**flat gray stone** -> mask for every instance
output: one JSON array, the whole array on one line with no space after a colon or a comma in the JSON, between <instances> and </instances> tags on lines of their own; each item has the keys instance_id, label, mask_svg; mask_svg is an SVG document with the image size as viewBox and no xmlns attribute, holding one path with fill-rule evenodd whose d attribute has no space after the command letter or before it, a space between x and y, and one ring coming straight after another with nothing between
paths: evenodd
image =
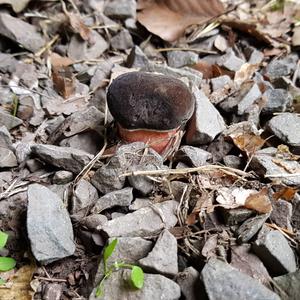
<instances>
[{"instance_id":1,"label":"flat gray stone","mask_svg":"<svg viewBox=\"0 0 300 300\"><path fill-rule=\"evenodd\" d=\"M277 291L279 292L282 300L298 300L299 298L299 290L300 274L300 270L296 270L298 271L289 274L276 277L273 278L276 284L275 288L279 287L281 291ZM281 292L283 291L284 293Z\"/></svg>"},{"instance_id":2,"label":"flat gray stone","mask_svg":"<svg viewBox=\"0 0 300 300\"><path fill-rule=\"evenodd\" d=\"M267 127L271 132L285 143L289 144L290 146L297 147L300 152L300 118L297 114L291 113L282 113L272 118L268 123Z\"/></svg>"},{"instance_id":3,"label":"flat gray stone","mask_svg":"<svg viewBox=\"0 0 300 300\"><path fill-rule=\"evenodd\" d=\"M298 57L296 54L292 54L287 56L282 59L277 59L273 60L268 64L267 65L265 72L265 76L266 76L272 81L283 76L287 76L293 72L296 68Z\"/></svg>"},{"instance_id":4,"label":"flat gray stone","mask_svg":"<svg viewBox=\"0 0 300 300\"><path fill-rule=\"evenodd\" d=\"M111 38L111 45L114 49L121 50L125 50L133 47L134 43L133 42L132 37L128 30L121 30L120 32Z\"/></svg>"},{"instance_id":5,"label":"flat gray stone","mask_svg":"<svg viewBox=\"0 0 300 300\"><path fill-rule=\"evenodd\" d=\"M39 157L43 161L59 168L73 172L77 174L88 164L93 157L93 155L83 151L76 149L68 147L61 147L53 145L46 145L38 144L32 146L32 153Z\"/></svg>"},{"instance_id":6,"label":"flat gray stone","mask_svg":"<svg viewBox=\"0 0 300 300\"><path fill-rule=\"evenodd\" d=\"M297 267L294 253L285 237L279 231L275 230L262 230L259 235L257 239L253 245L253 250L256 254L262 261L268 270L271 275L276 276L283 275L290 272L295 272Z\"/></svg>"},{"instance_id":7,"label":"flat gray stone","mask_svg":"<svg viewBox=\"0 0 300 300\"><path fill-rule=\"evenodd\" d=\"M167 54L168 65L171 67L176 68L180 68L185 66L192 65L198 62L198 56L195 52L189 51L168 51Z\"/></svg>"},{"instance_id":8,"label":"flat gray stone","mask_svg":"<svg viewBox=\"0 0 300 300\"><path fill-rule=\"evenodd\" d=\"M55 184L65 184L71 182L73 179L73 173L69 171L66 171L62 170L64 171L59 171L55 172L54 176L53 177L52 182Z\"/></svg>"},{"instance_id":9,"label":"flat gray stone","mask_svg":"<svg viewBox=\"0 0 300 300\"><path fill-rule=\"evenodd\" d=\"M192 167L197 167L205 165L212 157L211 153L202 149L196 147L185 145L186 146L181 146L179 150L175 153L175 161L180 161L185 163L191 166Z\"/></svg>"},{"instance_id":10,"label":"flat gray stone","mask_svg":"<svg viewBox=\"0 0 300 300\"><path fill-rule=\"evenodd\" d=\"M136 68L147 69L149 64L149 61L147 57L143 51L142 52L141 48L135 45L130 52L127 58L126 65L127 67L132 68Z\"/></svg>"},{"instance_id":11,"label":"flat gray stone","mask_svg":"<svg viewBox=\"0 0 300 300\"><path fill-rule=\"evenodd\" d=\"M129 207L129 211L130 210L134 211L144 207L150 206L152 202L151 201L149 198L136 198Z\"/></svg>"},{"instance_id":12,"label":"flat gray stone","mask_svg":"<svg viewBox=\"0 0 300 300\"><path fill-rule=\"evenodd\" d=\"M168 230L164 230L160 235L157 240L155 245L152 250L148 255L148 256L139 260L139 264L146 270L147 269L169 276L175 276L178 272L177 244L177 240Z\"/></svg>"},{"instance_id":13,"label":"flat gray stone","mask_svg":"<svg viewBox=\"0 0 300 300\"><path fill-rule=\"evenodd\" d=\"M216 77L211 79L212 89L214 91L216 91L225 87L226 85L231 86L233 85L233 81L231 79L228 75L221 75L223 76Z\"/></svg>"},{"instance_id":14,"label":"flat gray stone","mask_svg":"<svg viewBox=\"0 0 300 300\"><path fill-rule=\"evenodd\" d=\"M73 229L69 215L61 199L57 195L47 188L39 184L33 184L28 187L28 198L27 221L27 230L32 252L36 259L43 264L47 264L73 254L75 250L75 242L73 239Z\"/></svg>"},{"instance_id":15,"label":"flat gray stone","mask_svg":"<svg viewBox=\"0 0 300 300\"><path fill-rule=\"evenodd\" d=\"M181 291L185 298L185 300L195 300L199 299L199 294L201 293L200 288L201 290L200 281L200 275L198 271L192 267L187 267L184 271L179 273L176 277L176 281L179 285L181 289Z\"/></svg>"},{"instance_id":16,"label":"flat gray stone","mask_svg":"<svg viewBox=\"0 0 300 300\"><path fill-rule=\"evenodd\" d=\"M187 129L186 142L189 144L206 144L213 141L215 137L219 134L226 128L225 123L222 117L218 111L213 105L202 91L197 88L194 93L196 100L196 106L194 114L191 120Z\"/></svg>"},{"instance_id":17,"label":"flat gray stone","mask_svg":"<svg viewBox=\"0 0 300 300\"><path fill-rule=\"evenodd\" d=\"M26 49L32 52L35 52L42 48L46 42L40 33L38 32L36 27L32 25L25 22L19 18L12 17L11 15L4 13L0 13L0 34L6 37L19 44Z\"/></svg>"},{"instance_id":18,"label":"flat gray stone","mask_svg":"<svg viewBox=\"0 0 300 300\"><path fill-rule=\"evenodd\" d=\"M129 236L133 237L140 236L150 236L161 231L163 229L169 229L175 226L177 222L176 211L178 204L176 201L170 200L172 201L166 201L162 203L154 204L153 207L145 207L121 217L111 220L106 224L100 228L103 231L110 237L122 237ZM162 217L164 220L163 222Z\"/></svg>"},{"instance_id":19,"label":"flat gray stone","mask_svg":"<svg viewBox=\"0 0 300 300\"><path fill-rule=\"evenodd\" d=\"M239 299L248 300L260 300L264 299L273 300L280 300L279 296L261 284L256 280L232 267L228 264L220 260L216 259L210 259L206 264L202 271L200 276L204 284L207 293L208 299L213 300L217 299L220 300L241 300Z\"/></svg>"},{"instance_id":20,"label":"flat gray stone","mask_svg":"<svg viewBox=\"0 0 300 300\"><path fill-rule=\"evenodd\" d=\"M293 231L293 228L291 224L291 221L293 213L293 206L291 203L284 200L279 199L277 200L272 202L272 205L273 209L270 218L273 223L280 227L288 230Z\"/></svg>"},{"instance_id":21,"label":"flat gray stone","mask_svg":"<svg viewBox=\"0 0 300 300\"><path fill-rule=\"evenodd\" d=\"M81 224L89 229L93 231L97 231L96 230L98 226L102 226L104 224L108 221L107 217L105 215L97 214L92 214L88 216L81 220Z\"/></svg>"},{"instance_id":22,"label":"flat gray stone","mask_svg":"<svg viewBox=\"0 0 300 300\"><path fill-rule=\"evenodd\" d=\"M281 160L278 158L276 158L277 149L272 147L268 147L270 148L265 148L261 150L256 151L255 155L254 155L250 164L251 168L260 176L271 175L276 175L280 174L279 178L274 177L271 179L281 180L285 185L300 186L300 176L291 176L291 173L286 170L297 170L300 168L300 164L296 161L292 160ZM276 159L281 162L282 166L274 161ZM284 176L286 173L287 177Z\"/></svg>"},{"instance_id":23,"label":"flat gray stone","mask_svg":"<svg viewBox=\"0 0 300 300\"><path fill-rule=\"evenodd\" d=\"M73 214L79 212L85 208L89 208L85 211L85 215L89 210L90 206L94 204L97 200L98 198L98 194L97 190L91 183L84 179L81 179L76 186L74 192L72 199L72 212Z\"/></svg>"},{"instance_id":24,"label":"flat gray stone","mask_svg":"<svg viewBox=\"0 0 300 300\"><path fill-rule=\"evenodd\" d=\"M16 117L15 117L8 113L0 109L0 126L4 126L8 129L6 130L10 130L22 124L23 122L22 120Z\"/></svg>"},{"instance_id":25,"label":"flat gray stone","mask_svg":"<svg viewBox=\"0 0 300 300\"><path fill-rule=\"evenodd\" d=\"M179 285L173 281L161 275L148 274L144 274L144 286L139 290L131 288L126 282L128 282L130 275L130 270L122 270L113 273L105 282L104 285L104 291L103 295L100 299L107 300L117 299L136 300L142 300L154 299L165 300L178 300L181 294ZM95 296L95 288L89 298L89 300L98 300L99 298Z\"/></svg>"},{"instance_id":26,"label":"flat gray stone","mask_svg":"<svg viewBox=\"0 0 300 300\"><path fill-rule=\"evenodd\" d=\"M237 233L238 239L241 243L244 243L250 241L258 232L262 227L266 221L269 217L270 214L261 214L263 215L258 215L254 217L247 219L238 229L236 233Z\"/></svg>"},{"instance_id":27,"label":"flat gray stone","mask_svg":"<svg viewBox=\"0 0 300 300\"><path fill-rule=\"evenodd\" d=\"M3 168L16 167L18 164L15 154L10 150L6 148L0 147L0 168Z\"/></svg>"},{"instance_id":28,"label":"flat gray stone","mask_svg":"<svg viewBox=\"0 0 300 300\"><path fill-rule=\"evenodd\" d=\"M287 91L283 89L268 89L262 96L266 99L266 103L262 110L262 112L267 113L282 112L286 111L286 109L290 107L292 103L292 98L291 94Z\"/></svg>"},{"instance_id":29,"label":"flat gray stone","mask_svg":"<svg viewBox=\"0 0 300 300\"><path fill-rule=\"evenodd\" d=\"M9 132L5 126L1 126L0 129L0 147L6 148L12 150L13 150L12 139L12 138Z\"/></svg>"},{"instance_id":30,"label":"flat gray stone","mask_svg":"<svg viewBox=\"0 0 300 300\"><path fill-rule=\"evenodd\" d=\"M262 94L260 90L258 85L255 82L253 85L245 95L243 95L237 106L238 113L239 115L243 115L255 102L257 100L262 96Z\"/></svg>"},{"instance_id":31,"label":"flat gray stone","mask_svg":"<svg viewBox=\"0 0 300 300\"><path fill-rule=\"evenodd\" d=\"M117 206L129 206L133 200L133 189L129 187L126 188L108 193L97 200L96 200L95 204L91 210L91 213L95 214L96 213L101 213L103 210Z\"/></svg>"},{"instance_id":32,"label":"flat gray stone","mask_svg":"<svg viewBox=\"0 0 300 300\"><path fill-rule=\"evenodd\" d=\"M224 55L219 58L217 62L218 65L224 67L229 70L232 71L238 71L245 62L244 60L236 56L234 52L231 48L229 48Z\"/></svg>"},{"instance_id":33,"label":"flat gray stone","mask_svg":"<svg viewBox=\"0 0 300 300\"><path fill-rule=\"evenodd\" d=\"M113 0L111 1L107 2L104 8L104 13L106 16L125 20L125 19L130 18L136 19L136 1L134 0Z\"/></svg>"}]
</instances>

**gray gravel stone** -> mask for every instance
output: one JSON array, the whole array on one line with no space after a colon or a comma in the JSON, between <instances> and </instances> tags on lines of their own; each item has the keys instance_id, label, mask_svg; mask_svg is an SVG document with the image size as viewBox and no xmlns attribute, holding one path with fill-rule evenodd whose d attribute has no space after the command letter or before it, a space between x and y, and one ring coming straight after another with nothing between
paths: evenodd
<instances>
[{"instance_id":1,"label":"gray gravel stone","mask_svg":"<svg viewBox=\"0 0 300 300\"><path fill-rule=\"evenodd\" d=\"M296 161L288 160L281 160L284 162L284 166L279 165L274 162L275 156L278 149L271 147L260 150L256 151L255 155L254 155L250 164L251 168L256 171L257 174L261 176L270 175L276 175L280 174L283 176L279 178L285 185L300 185L300 176L289 176L292 174L286 170L296 170L300 168L300 164ZM284 173L288 175L287 177L284 177Z\"/></svg>"},{"instance_id":2,"label":"gray gravel stone","mask_svg":"<svg viewBox=\"0 0 300 300\"><path fill-rule=\"evenodd\" d=\"M94 214L90 215L81 220L81 224L91 230L94 231L96 230L98 226L101 226L105 224L108 220L106 216L105 215L97 214Z\"/></svg>"},{"instance_id":3,"label":"gray gravel stone","mask_svg":"<svg viewBox=\"0 0 300 300\"><path fill-rule=\"evenodd\" d=\"M4 168L13 167L17 166L18 164L15 154L10 150L6 148L0 147L0 168Z\"/></svg>"},{"instance_id":4,"label":"gray gravel stone","mask_svg":"<svg viewBox=\"0 0 300 300\"><path fill-rule=\"evenodd\" d=\"M136 68L147 69L148 65L149 65L149 61L147 57L143 51L142 52L141 48L135 45L132 49L127 58L126 65L127 67L132 68Z\"/></svg>"},{"instance_id":5,"label":"gray gravel stone","mask_svg":"<svg viewBox=\"0 0 300 300\"><path fill-rule=\"evenodd\" d=\"M121 19L133 18L134 20L136 17L136 1L134 0L112 0L108 2L107 2L104 8L104 13L106 16Z\"/></svg>"},{"instance_id":6,"label":"gray gravel stone","mask_svg":"<svg viewBox=\"0 0 300 300\"><path fill-rule=\"evenodd\" d=\"M222 117L218 111L211 103L204 93L200 90L196 89L194 93L196 100L196 106L194 114L191 120L187 130L186 140L188 144L206 144L212 141L219 134L226 128L225 123Z\"/></svg>"},{"instance_id":7,"label":"gray gravel stone","mask_svg":"<svg viewBox=\"0 0 300 300\"><path fill-rule=\"evenodd\" d=\"M195 64L198 60L198 55L195 53L191 51L168 51L167 56L168 64L169 66L174 68L178 68L186 66Z\"/></svg>"},{"instance_id":8,"label":"gray gravel stone","mask_svg":"<svg viewBox=\"0 0 300 300\"><path fill-rule=\"evenodd\" d=\"M192 267L187 267L183 272L179 273L176 277L176 281L179 285L181 289L181 291L185 298L185 300L195 300L199 299L200 290L198 289L202 288L199 286L200 280L200 275L198 271Z\"/></svg>"},{"instance_id":9,"label":"gray gravel stone","mask_svg":"<svg viewBox=\"0 0 300 300\"><path fill-rule=\"evenodd\" d=\"M237 230L238 240L243 243L250 241L254 236L262 227L268 218L270 214L261 214L263 215L258 215L252 218L246 220Z\"/></svg>"},{"instance_id":10,"label":"gray gravel stone","mask_svg":"<svg viewBox=\"0 0 300 300\"><path fill-rule=\"evenodd\" d=\"M267 127L271 132L284 142L290 145L291 146L296 147L300 152L300 118L297 114L289 113L284 113L276 116L271 119L268 124Z\"/></svg>"},{"instance_id":11,"label":"gray gravel stone","mask_svg":"<svg viewBox=\"0 0 300 300\"><path fill-rule=\"evenodd\" d=\"M54 175L52 180L54 184L64 184L68 183L73 180L73 173L69 171L56 171Z\"/></svg>"},{"instance_id":12,"label":"gray gravel stone","mask_svg":"<svg viewBox=\"0 0 300 300\"><path fill-rule=\"evenodd\" d=\"M292 71L296 69L297 62L298 60L298 56L296 55L290 55L282 59L276 59L270 62L267 66L265 71L265 75L272 81L283 76L288 76Z\"/></svg>"},{"instance_id":13,"label":"gray gravel stone","mask_svg":"<svg viewBox=\"0 0 300 300\"><path fill-rule=\"evenodd\" d=\"M212 89L214 91L216 91L223 88L227 85L229 86L233 85L233 81L231 79L228 75L225 75L221 76L214 78L211 79Z\"/></svg>"},{"instance_id":14,"label":"gray gravel stone","mask_svg":"<svg viewBox=\"0 0 300 300\"><path fill-rule=\"evenodd\" d=\"M228 264L220 260L216 259L210 259L203 269L200 276L204 284L207 293L208 299L213 300L229 300L227 299L236 300L241 300L239 299L248 300L260 300L264 299L273 300L280 300L280 297L260 283L256 280L247 275L240 272L236 269L232 267Z\"/></svg>"},{"instance_id":15,"label":"gray gravel stone","mask_svg":"<svg viewBox=\"0 0 300 300\"><path fill-rule=\"evenodd\" d=\"M72 213L76 213L85 208L89 207L95 203L98 198L98 194L97 190L91 183L84 179L81 179L76 186L74 192L72 199Z\"/></svg>"},{"instance_id":16,"label":"gray gravel stone","mask_svg":"<svg viewBox=\"0 0 300 300\"><path fill-rule=\"evenodd\" d=\"M268 89L263 95L267 101L265 106L263 107L262 112L266 113L283 112L289 107L291 106L292 102L292 98L291 94L287 91L283 89Z\"/></svg>"},{"instance_id":17,"label":"gray gravel stone","mask_svg":"<svg viewBox=\"0 0 300 300\"><path fill-rule=\"evenodd\" d=\"M160 231L165 228L169 229L176 225L177 222L176 211L178 204L176 201L171 200L156 204L150 207L142 208L134 212L125 215L116 219L111 220L106 224L100 228L110 237L122 237L129 236L133 237L138 236L149 236ZM164 221L161 219L164 218Z\"/></svg>"},{"instance_id":18,"label":"gray gravel stone","mask_svg":"<svg viewBox=\"0 0 300 300\"><path fill-rule=\"evenodd\" d=\"M284 237L280 231L274 230L262 230L259 235L257 239L253 245L253 250L256 254L262 261L268 270L271 275L276 276L282 275L287 273L296 271L296 262L294 253L285 237Z\"/></svg>"},{"instance_id":19,"label":"gray gravel stone","mask_svg":"<svg viewBox=\"0 0 300 300\"><path fill-rule=\"evenodd\" d=\"M298 300L299 298L299 290L300 274L300 270L296 270L298 271L289 274L276 277L273 278L276 284L280 289L279 294L280 292L281 298L283 300ZM282 292L283 290L284 294Z\"/></svg>"},{"instance_id":20,"label":"gray gravel stone","mask_svg":"<svg viewBox=\"0 0 300 300\"><path fill-rule=\"evenodd\" d=\"M12 139L12 138L9 132L5 126L1 126L0 129L0 147L6 148L12 150L13 150Z\"/></svg>"},{"instance_id":21,"label":"gray gravel stone","mask_svg":"<svg viewBox=\"0 0 300 300\"><path fill-rule=\"evenodd\" d=\"M223 159L223 161L225 165L225 166L233 168L240 169L243 163L242 162L242 158L234 155L226 155Z\"/></svg>"},{"instance_id":22,"label":"gray gravel stone","mask_svg":"<svg viewBox=\"0 0 300 300\"><path fill-rule=\"evenodd\" d=\"M105 281L103 295L100 299L107 300L117 299L136 300L146 300L150 299L169 300L178 300L181 294L179 285L173 281L161 275L148 274L144 274L144 284L143 288L138 290L134 289L129 286L125 284L129 280L130 276L130 270L121 270L117 272L113 272L111 276ZM95 288L88 300L98 300L99 298L95 296Z\"/></svg>"},{"instance_id":23,"label":"gray gravel stone","mask_svg":"<svg viewBox=\"0 0 300 300\"><path fill-rule=\"evenodd\" d=\"M47 188L39 184L33 184L28 187L28 199L27 222L27 230L32 252L36 259L40 262L44 264L50 263L73 254L75 250L75 243L73 239L73 230L69 215L61 199L54 193Z\"/></svg>"},{"instance_id":24,"label":"gray gravel stone","mask_svg":"<svg viewBox=\"0 0 300 300\"><path fill-rule=\"evenodd\" d=\"M253 215L253 210L248 209L244 208L236 208L234 209L222 209L222 214L226 225L230 226L242 223L243 222Z\"/></svg>"},{"instance_id":25,"label":"gray gravel stone","mask_svg":"<svg viewBox=\"0 0 300 300\"><path fill-rule=\"evenodd\" d=\"M0 109L0 126L4 126L9 130L10 130L22 124L23 122L22 120L16 117L15 117L8 113Z\"/></svg>"},{"instance_id":26,"label":"gray gravel stone","mask_svg":"<svg viewBox=\"0 0 300 300\"><path fill-rule=\"evenodd\" d=\"M43 161L59 168L73 172L77 174L85 167L93 157L93 155L83 151L77 149L66 147L62 147L51 145L46 145L38 144L32 146L32 153L39 157Z\"/></svg>"},{"instance_id":27,"label":"gray gravel stone","mask_svg":"<svg viewBox=\"0 0 300 300\"><path fill-rule=\"evenodd\" d=\"M152 202L151 201L149 198L136 198L129 207L129 211L130 210L134 211L144 207L150 206Z\"/></svg>"},{"instance_id":28,"label":"gray gravel stone","mask_svg":"<svg viewBox=\"0 0 300 300\"><path fill-rule=\"evenodd\" d=\"M272 204L273 209L270 218L275 224L282 228L284 228L288 230L293 231L293 229L291 224L291 220L293 212L293 205L290 203L284 200L278 199L277 201L273 201Z\"/></svg>"},{"instance_id":29,"label":"gray gravel stone","mask_svg":"<svg viewBox=\"0 0 300 300\"><path fill-rule=\"evenodd\" d=\"M250 54L248 61L249 64L261 64L264 58L264 56L263 52L256 50L258 49L253 48Z\"/></svg>"},{"instance_id":30,"label":"gray gravel stone","mask_svg":"<svg viewBox=\"0 0 300 300\"><path fill-rule=\"evenodd\" d=\"M114 49L121 50L125 50L133 47L134 44L132 39L131 35L128 30L121 30L120 32L111 38L111 45Z\"/></svg>"},{"instance_id":31,"label":"gray gravel stone","mask_svg":"<svg viewBox=\"0 0 300 300\"><path fill-rule=\"evenodd\" d=\"M205 165L212 157L212 155L208 152L199 148L191 146L185 145L187 146L181 146L179 150L175 153L175 161L181 161L191 166L192 167L197 167Z\"/></svg>"},{"instance_id":32,"label":"gray gravel stone","mask_svg":"<svg viewBox=\"0 0 300 300\"><path fill-rule=\"evenodd\" d=\"M218 65L226 68L231 71L238 71L245 62L244 60L236 56L234 52L231 48L229 48L224 55L219 58L217 62Z\"/></svg>"},{"instance_id":33,"label":"gray gravel stone","mask_svg":"<svg viewBox=\"0 0 300 300\"><path fill-rule=\"evenodd\" d=\"M175 276L178 272L177 244L177 240L168 230L164 230L160 235L157 240L155 245L152 250L148 255L148 256L139 260L139 264L146 270L146 269L169 276Z\"/></svg>"},{"instance_id":34,"label":"gray gravel stone","mask_svg":"<svg viewBox=\"0 0 300 300\"><path fill-rule=\"evenodd\" d=\"M5 13L0 13L0 34L8 38L21 45L26 49L32 52L35 52L42 48L46 42L40 33L39 34L36 27L25 22L19 18L13 17Z\"/></svg>"},{"instance_id":35,"label":"gray gravel stone","mask_svg":"<svg viewBox=\"0 0 300 300\"><path fill-rule=\"evenodd\" d=\"M120 177L118 176L129 171L146 170L153 170L162 168L163 164L163 160L162 157L149 147L147 154L145 154L146 144L139 142L121 146L116 152L115 156L111 158L110 162L98 169L92 179L93 184L101 193L105 194L112 191L123 188L125 181L125 177ZM131 186L140 192L145 195L152 191L153 187L153 182L145 176L129 176L128 180L129 180Z\"/></svg>"},{"instance_id":36,"label":"gray gravel stone","mask_svg":"<svg viewBox=\"0 0 300 300\"><path fill-rule=\"evenodd\" d=\"M260 90L258 85L255 83L248 91L245 95L243 95L237 106L238 112L239 115L243 115L254 103L257 100L262 96L262 94Z\"/></svg>"},{"instance_id":37,"label":"gray gravel stone","mask_svg":"<svg viewBox=\"0 0 300 300\"><path fill-rule=\"evenodd\" d=\"M91 213L95 214L96 213L101 213L103 210L117 206L129 206L133 200L133 189L129 187L116 191L115 191L108 193L97 200L95 204L91 210Z\"/></svg>"}]
</instances>

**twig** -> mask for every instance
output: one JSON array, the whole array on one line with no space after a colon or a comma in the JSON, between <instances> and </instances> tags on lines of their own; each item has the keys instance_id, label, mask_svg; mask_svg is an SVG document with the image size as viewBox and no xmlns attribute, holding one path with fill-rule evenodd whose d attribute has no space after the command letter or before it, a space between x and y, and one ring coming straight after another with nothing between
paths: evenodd
<instances>
[{"instance_id":1,"label":"twig","mask_svg":"<svg viewBox=\"0 0 300 300\"><path fill-rule=\"evenodd\" d=\"M215 54L219 53L217 51L207 50L195 48L177 47L179 48L173 47L175 48L159 48L155 50L158 52L175 51L191 51L207 54Z\"/></svg>"},{"instance_id":2,"label":"twig","mask_svg":"<svg viewBox=\"0 0 300 300\"><path fill-rule=\"evenodd\" d=\"M44 277L36 276L33 278L40 280L48 281L53 282L67 282L67 281L66 279L52 278Z\"/></svg>"},{"instance_id":3,"label":"twig","mask_svg":"<svg viewBox=\"0 0 300 300\"><path fill-rule=\"evenodd\" d=\"M228 167L215 165L206 165L204 166L197 167L193 168L173 169L163 169L144 171L133 171L129 172L119 175L120 179L121 177L136 176L148 176L146 175L153 176L172 175L181 174L185 174L204 171L220 170L229 175L240 177L239 176L251 177L252 175L243 171L236 169Z\"/></svg>"},{"instance_id":4,"label":"twig","mask_svg":"<svg viewBox=\"0 0 300 300\"><path fill-rule=\"evenodd\" d=\"M53 44L58 40L60 36L58 34L56 35L45 45L38 51L33 55L36 57L38 57L42 55L46 50L50 49Z\"/></svg>"},{"instance_id":5,"label":"twig","mask_svg":"<svg viewBox=\"0 0 300 300\"><path fill-rule=\"evenodd\" d=\"M300 173L290 173L292 174L285 173L287 174L281 173L282 174L278 173L280 174L269 174L269 175L267 174L263 177L268 178L287 178L300 176Z\"/></svg>"}]
</instances>

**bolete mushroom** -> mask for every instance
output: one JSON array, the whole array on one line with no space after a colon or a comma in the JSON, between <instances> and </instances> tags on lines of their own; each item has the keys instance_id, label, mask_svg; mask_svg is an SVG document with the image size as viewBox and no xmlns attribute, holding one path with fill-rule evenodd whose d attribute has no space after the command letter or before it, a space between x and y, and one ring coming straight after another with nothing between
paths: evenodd
<instances>
[{"instance_id":1,"label":"bolete mushroom","mask_svg":"<svg viewBox=\"0 0 300 300\"><path fill-rule=\"evenodd\" d=\"M119 136L125 142L132 142L141 141L146 143L159 153L164 152L166 148L171 145L177 133L182 130L184 126L193 114L195 100L188 87L181 81L172 77L144 72L129 72L114 79L108 89L107 100L109 109L116 122Z\"/></svg>"}]
</instances>

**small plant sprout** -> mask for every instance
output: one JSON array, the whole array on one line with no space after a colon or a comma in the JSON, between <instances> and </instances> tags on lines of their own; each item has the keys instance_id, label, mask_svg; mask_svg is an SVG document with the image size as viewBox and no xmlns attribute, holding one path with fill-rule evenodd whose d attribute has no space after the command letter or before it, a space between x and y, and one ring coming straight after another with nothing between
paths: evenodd
<instances>
[{"instance_id":1,"label":"small plant sprout","mask_svg":"<svg viewBox=\"0 0 300 300\"><path fill-rule=\"evenodd\" d=\"M3 272L8 271L14 268L16 264L16 261L12 258L8 257L4 257L0 256L0 272ZM5 233L1 231L0 232L0 250L2 250L5 246L7 242L8 238L8 235ZM4 284L5 282L4 280L0 278L0 285Z\"/></svg>"},{"instance_id":2,"label":"small plant sprout","mask_svg":"<svg viewBox=\"0 0 300 300\"><path fill-rule=\"evenodd\" d=\"M96 297L101 297L103 294L103 288L105 280L109 278L112 274L113 272L117 271L122 268L129 269L131 269L130 279L130 283L133 287L137 289L141 289L143 287L144 281L144 273L142 269L138 266L130 264L120 261L121 262L116 261L114 262L110 265L108 265L108 260L114 251L117 245L118 241L119 240L115 239L113 241L106 246L103 252L104 274L104 275L102 279L97 287L96 292Z\"/></svg>"}]
</instances>

